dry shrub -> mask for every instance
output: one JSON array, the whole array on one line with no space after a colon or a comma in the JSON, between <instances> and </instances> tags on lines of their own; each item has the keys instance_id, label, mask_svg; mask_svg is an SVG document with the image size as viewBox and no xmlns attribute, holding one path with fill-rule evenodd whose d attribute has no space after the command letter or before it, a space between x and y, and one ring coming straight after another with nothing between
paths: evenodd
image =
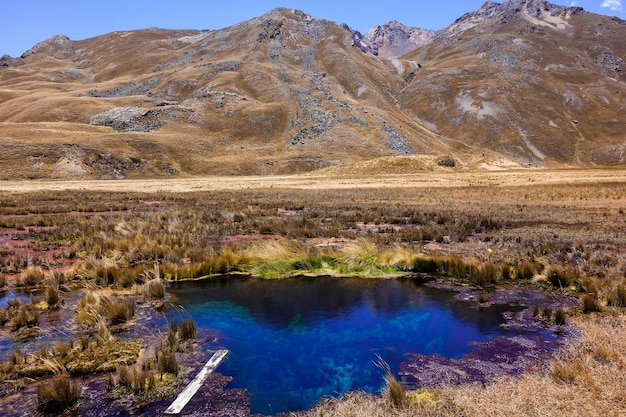
<instances>
[{"instance_id":1,"label":"dry shrub","mask_svg":"<svg viewBox=\"0 0 626 417\"><path fill-rule=\"evenodd\" d=\"M79 399L81 395L81 387L76 383L72 382L68 376L64 374L54 378L51 383L47 385L41 384L37 387L37 397L38 409L45 414L58 414L72 407Z\"/></svg>"}]
</instances>

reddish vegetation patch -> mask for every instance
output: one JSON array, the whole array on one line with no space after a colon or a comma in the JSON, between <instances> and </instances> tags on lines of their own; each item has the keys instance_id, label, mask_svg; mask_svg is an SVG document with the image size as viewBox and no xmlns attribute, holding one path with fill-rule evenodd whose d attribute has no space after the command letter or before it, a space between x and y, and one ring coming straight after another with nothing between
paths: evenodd
<instances>
[{"instance_id":1,"label":"reddish vegetation patch","mask_svg":"<svg viewBox=\"0 0 626 417\"><path fill-rule=\"evenodd\" d=\"M12 228L0 228L0 260L7 262L13 258L40 257L54 259L61 257L62 253L62 249L55 245L50 245L33 242L34 235L45 231L59 228L55 226L32 226L25 230L21 230Z\"/></svg>"},{"instance_id":2,"label":"reddish vegetation patch","mask_svg":"<svg viewBox=\"0 0 626 417\"><path fill-rule=\"evenodd\" d=\"M65 216L80 217L103 216L112 216L124 214L131 214L133 210L112 210L110 211L105 211L95 212L97 211L90 212L76 211L53 213L43 213L13 214L3 215L1 216L8 219L15 218L24 218L47 217L54 217Z\"/></svg>"}]
</instances>

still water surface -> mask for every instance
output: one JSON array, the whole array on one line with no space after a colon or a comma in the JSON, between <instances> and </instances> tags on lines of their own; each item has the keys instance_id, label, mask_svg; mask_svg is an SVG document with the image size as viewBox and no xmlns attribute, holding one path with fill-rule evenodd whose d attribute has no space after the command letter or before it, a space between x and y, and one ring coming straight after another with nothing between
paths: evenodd
<instances>
[{"instance_id":1,"label":"still water surface","mask_svg":"<svg viewBox=\"0 0 626 417\"><path fill-rule=\"evenodd\" d=\"M232 351L217 371L234 379L226 388L246 388L250 396L252 413L272 414L308 409L324 396L337 396L351 390L380 391L383 385L383 373L375 364L379 355L397 372L407 353L440 354L449 358L458 358L472 349L470 342L486 341L493 337L512 334L500 326L504 321L502 313L515 307L500 306L478 309L454 298L454 293L426 287L411 279L305 278L270 280L225 277L195 282L175 283L169 290L184 309L171 309L167 319L194 317L200 331L216 330L219 338L206 349L226 348Z\"/></svg>"}]
</instances>

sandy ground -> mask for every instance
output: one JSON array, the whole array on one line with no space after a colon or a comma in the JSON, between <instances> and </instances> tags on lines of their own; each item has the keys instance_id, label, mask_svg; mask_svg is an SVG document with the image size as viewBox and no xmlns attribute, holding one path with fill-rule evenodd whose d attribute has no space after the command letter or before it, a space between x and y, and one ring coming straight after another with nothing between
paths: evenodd
<instances>
[{"instance_id":1,"label":"sandy ground","mask_svg":"<svg viewBox=\"0 0 626 417\"><path fill-rule=\"evenodd\" d=\"M328 189L373 188L385 187L404 188L439 187L490 186L514 186L535 184L560 184L619 183L626 183L626 169L567 169L555 170L530 169L524 170L474 172L426 173L399 175L385 175L374 177L323 176L314 174L291 176L206 177L160 179L124 180L34 181L5 181L0 183L0 192L31 192L57 190L77 190L127 192L183 192L272 188Z\"/></svg>"}]
</instances>

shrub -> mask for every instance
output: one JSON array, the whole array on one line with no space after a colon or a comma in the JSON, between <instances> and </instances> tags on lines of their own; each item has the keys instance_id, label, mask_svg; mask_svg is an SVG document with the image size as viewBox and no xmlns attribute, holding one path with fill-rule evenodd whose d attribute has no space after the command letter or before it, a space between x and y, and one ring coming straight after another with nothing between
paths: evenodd
<instances>
[{"instance_id":1,"label":"shrub","mask_svg":"<svg viewBox=\"0 0 626 417\"><path fill-rule=\"evenodd\" d=\"M37 395L38 409L46 414L55 414L60 413L70 408L79 400L81 393L81 388L78 384L71 381L67 375L62 375L53 379L52 383L48 385L41 384L37 388Z\"/></svg>"},{"instance_id":2,"label":"shrub","mask_svg":"<svg viewBox=\"0 0 626 417\"><path fill-rule=\"evenodd\" d=\"M7 283L6 277L2 274L0 274L0 288L2 288L6 287Z\"/></svg>"}]
</instances>

